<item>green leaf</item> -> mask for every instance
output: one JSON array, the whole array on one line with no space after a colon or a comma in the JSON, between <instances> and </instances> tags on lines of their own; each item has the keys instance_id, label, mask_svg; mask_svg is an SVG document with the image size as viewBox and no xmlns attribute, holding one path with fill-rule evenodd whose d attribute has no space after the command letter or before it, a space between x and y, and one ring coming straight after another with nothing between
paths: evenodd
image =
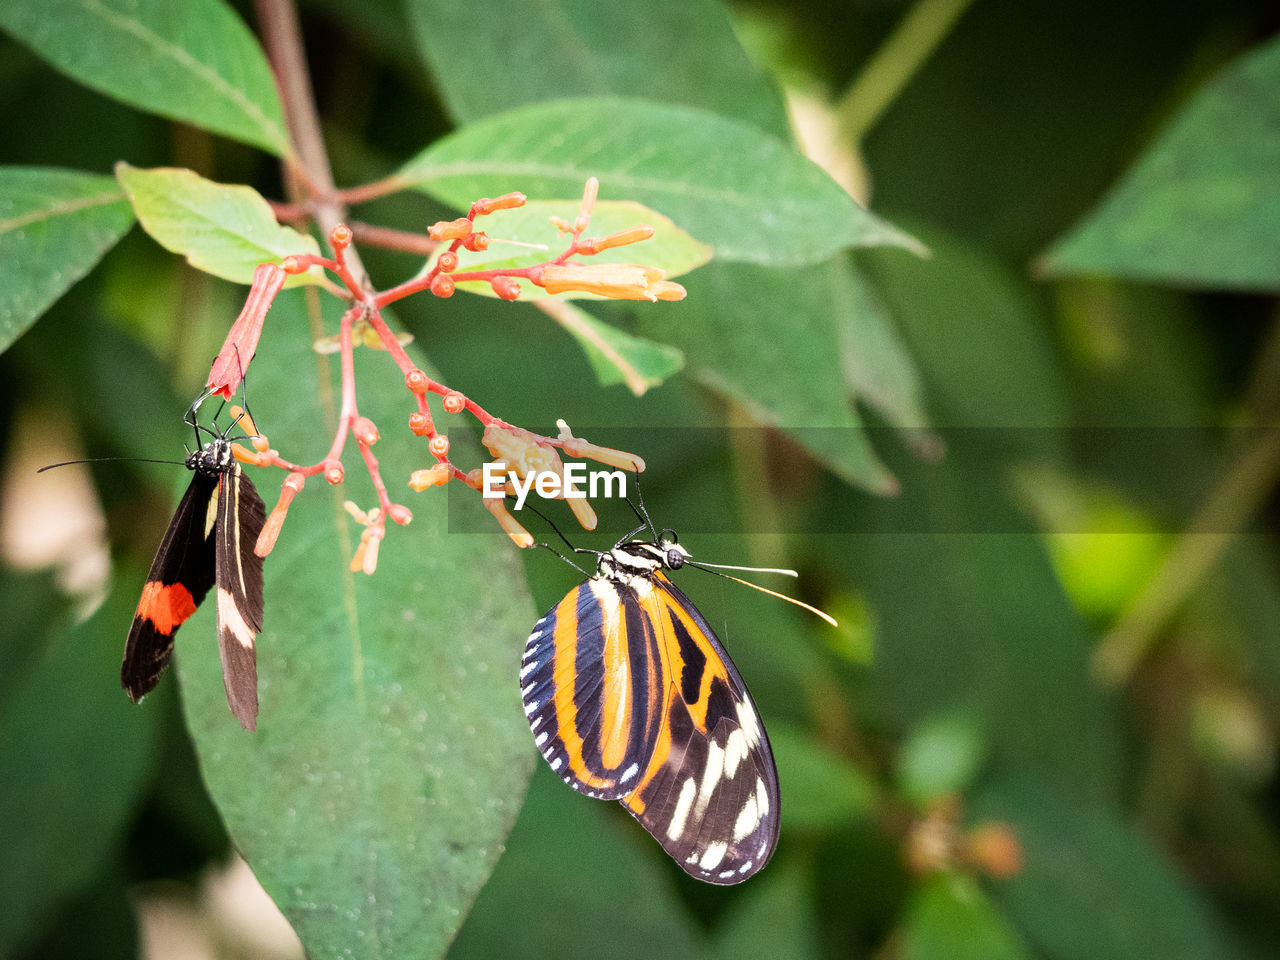
<instances>
[{"instance_id":1,"label":"green leaf","mask_svg":"<svg viewBox=\"0 0 1280 960\"><path fill-rule=\"evenodd\" d=\"M493 0L484 4L461 4L436 0L409 0L407 6L418 46L433 69L448 109L458 119L471 120L533 102L569 96L639 96L700 107L785 136L789 126L781 97L739 45L726 7L712 0L648 0L643 4L602 4L589 0ZM502 70L475 70L475 63L502 63ZM519 24L516 30L495 29L495 24ZM673 44L671 38L696 38L696 42Z\"/></svg>"},{"instance_id":2,"label":"green leaf","mask_svg":"<svg viewBox=\"0 0 1280 960\"><path fill-rule=\"evenodd\" d=\"M1000 913L972 878L961 874L941 874L926 879L908 907L904 921L902 957L906 960L1031 960L1032 955L1017 932Z\"/></svg>"},{"instance_id":3,"label":"green leaf","mask_svg":"<svg viewBox=\"0 0 1280 960\"><path fill-rule=\"evenodd\" d=\"M1052 785L1026 780L1008 780L991 785L973 802L972 817L1007 821L1013 825L1024 851L1024 868L1019 875L994 885L995 898L1044 953L1060 960L1127 960L1134 957L1159 957L1163 960L1222 960L1237 956L1205 901L1151 845L1140 832L1104 808Z\"/></svg>"},{"instance_id":4,"label":"green leaf","mask_svg":"<svg viewBox=\"0 0 1280 960\"><path fill-rule=\"evenodd\" d=\"M677 895L669 878L676 872L656 842L617 804L585 797L569 789L540 758L523 811L509 839L508 849L449 953L450 960L518 957L522 960L556 960L607 955L612 960L648 960L653 957L695 958L701 955L697 924Z\"/></svg>"},{"instance_id":5,"label":"green leaf","mask_svg":"<svg viewBox=\"0 0 1280 960\"><path fill-rule=\"evenodd\" d=\"M913 730L901 747L897 763L897 776L905 794L917 804L923 805L947 795L962 793L970 786L982 761L986 743L978 718L968 711L952 711L928 717Z\"/></svg>"},{"instance_id":6,"label":"green leaf","mask_svg":"<svg viewBox=\"0 0 1280 960\"><path fill-rule=\"evenodd\" d=\"M739 403L759 422L792 431L797 440L847 482L881 494L895 490L895 481L876 456L849 399L840 357L841 316L832 306L840 303L833 286L833 274L843 268L837 263L797 270L769 270L717 262L685 278L689 295L684 301L637 313L642 332L683 349L696 375L709 386Z\"/></svg>"},{"instance_id":7,"label":"green leaf","mask_svg":"<svg viewBox=\"0 0 1280 960\"><path fill-rule=\"evenodd\" d=\"M523 643L535 617L515 549L502 533L466 535L448 532L444 491L409 494L404 482L425 451L403 430L391 429L414 407L397 371L378 354L356 358L389 371L381 385L362 380L361 412L385 428L377 450L383 476L396 499L412 497L413 523L405 529L390 524L374 576L350 572L347 565L362 531L340 506L345 497L370 508L376 500L357 453L346 450L347 480L339 492L314 479L294 501L275 550L266 560L264 632L257 638L261 707L256 734L244 733L228 711L214 635L213 604L207 603L182 630L177 653L185 707L207 785L238 849L298 932L312 957L428 957L442 954L503 849L503 842L519 810L535 752L523 712L516 675ZM319 458L330 443L324 426L333 415L316 397L333 395L337 364L315 356L300 294L285 294L272 309L280 337L264 338L249 376L257 424L286 455ZM269 504L282 475L252 471Z\"/></svg>"},{"instance_id":8,"label":"green leaf","mask_svg":"<svg viewBox=\"0 0 1280 960\"><path fill-rule=\"evenodd\" d=\"M1043 268L1053 275L1098 274L1180 285L1227 289L1280 291L1280 183L1280 41L1275 39L1238 59L1204 87L1186 104L1157 140L1093 211L1044 255Z\"/></svg>"},{"instance_id":9,"label":"green leaf","mask_svg":"<svg viewBox=\"0 0 1280 960\"><path fill-rule=\"evenodd\" d=\"M933 229L920 229L932 255L925 261L886 251L866 251L858 255L904 333L929 388L932 421L942 427L1060 427L1068 421L1066 391L1050 334L1051 325L1031 282L985 250ZM1047 432L1027 431L1028 436L1047 437Z\"/></svg>"},{"instance_id":10,"label":"green leaf","mask_svg":"<svg viewBox=\"0 0 1280 960\"><path fill-rule=\"evenodd\" d=\"M1122 737L1115 706L1099 692L1089 670L1090 633L1064 594L1030 525L985 481L990 459L979 452L967 461L951 451L945 468L903 466L903 495L893 501L874 501L859 508L869 529L879 531L930 530L860 538L858 552L842 551L838 562L857 564L875 614L877 675L891 721L907 728L944 710L973 710L987 737L993 764L1002 769L1032 770L1073 783L1082 794L1106 799L1116 795L1122 770Z\"/></svg>"},{"instance_id":11,"label":"green leaf","mask_svg":"<svg viewBox=\"0 0 1280 960\"><path fill-rule=\"evenodd\" d=\"M879 797L879 790L873 779L843 757L818 744L797 727L785 722L769 723L768 731L786 801L782 806L783 829L815 831L843 828L856 819L872 819Z\"/></svg>"},{"instance_id":12,"label":"green leaf","mask_svg":"<svg viewBox=\"0 0 1280 960\"><path fill-rule=\"evenodd\" d=\"M678 348L628 334L599 320L571 303L544 300L542 306L549 315L577 340L582 347L602 386L625 382L632 393L639 396L681 370L684 365L684 356Z\"/></svg>"},{"instance_id":13,"label":"green leaf","mask_svg":"<svg viewBox=\"0 0 1280 960\"><path fill-rule=\"evenodd\" d=\"M719 917L710 955L718 960L740 960L747 957L766 957L772 960L803 960L828 956L821 934L821 923L814 907L808 874L797 865L779 858L771 863L766 870L750 881L728 906L725 916Z\"/></svg>"},{"instance_id":14,"label":"green leaf","mask_svg":"<svg viewBox=\"0 0 1280 960\"><path fill-rule=\"evenodd\" d=\"M579 201L530 201L520 208L500 211L483 219L478 225L491 240L488 250L473 252L460 250L459 272L483 269L520 268L543 263L567 249L567 240L549 221L554 216L571 224L581 208ZM585 263L638 263L661 268L670 279L689 272L711 260L712 250L706 245L698 242L663 215L630 201L600 201L595 205L586 236L601 238L640 224L654 228L654 236L642 242L608 249L580 260ZM456 289L496 297L488 281L459 282ZM521 300L536 301L550 296L542 288L522 282ZM571 292L557 295L558 299L602 299L594 294ZM523 250L513 244L527 245Z\"/></svg>"},{"instance_id":15,"label":"green leaf","mask_svg":"<svg viewBox=\"0 0 1280 960\"><path fill-rule=\"evenodd\" d=\"M278 224L267 202L251 187L217 184L185 169L163 168L142 170L121 162L116 166L116 176L125 191L144 230L168 250L184 255L193 267L236 283L251 283L255 268L261 263L299 254L319 254L319 248L314 238ZM304 273L288 277L286 286L324 282L323 272L316 266Z\"/></svg>"},{"instance_id":16,"label":"green leaf","mask_svg":"<svg viewBox=\"0 0 1280 960\"><path fill-rule=\"evenodd\" d=\"M13 167L0 169L0 261L6 265L0 285L0 351L8 347L69 288L84 276L128 229L134 220L122 192L111 178L65 170Z\"/></svg>"},{"instance_id":17,"label":"green leaf","mask_svg":"<svg viewBox=\"0 0 1280 960\"><path fill-rule=\"evenodd\" d=\"M841 356L847 384L857 398L875 410L893 425L908 430L918 430L928 423L924 400L924 387L904 339L883 300L855 263L849 263L839 267L833 267L830 274L833 299L841 318Z\"/></svg>"},{"instance_id":18,"label":"green leaf","mask_svg":"<svg viewBox=\"0 0 1280 960\"><path fill-rule=\"evenodd\" d=\"M160 0L7 0L0 7L0 26L67 75L88 86L141 109L190 124L259 147L282 157L291 153L283 115L269 67L256 39L230 7L219 0L185 0L180 4Z\"/></svg>"},{"instance_id":19,"label":"green leaf","mask_svg":"<svg viewBox=\"0 0 1280 960\"><path fill-rule=\"evenodd\" d=\"M45 626L49 641L42 657L14 683L0 710L0 835L6 866L0 873L0 952L16 956L17 946L38 930L47 913L94 878L122 839L153 766L158 728L150 717L133 708L118 686L120 656L136 598L133 587L123 587L88 621L68 631ZM35 594L47 614L56 604L49 595Z\"/></svg>"},{"instance_id":20,"label":"green leaf","mask_svg":"<svg viewBox=\"0 0 1280 960\"><path fill-rule=\"evenodd\" d=\"M919 250L919 243L863 209L818 166L782 141L743 124L699 109L618 98L552 101L518 109L470 125L426 149L395 174L399 182L464 209L475 199L517 189L537 198L578 198L588 177L600 177L602 197L632 199L665 214L698 239L714 246L716 258L770 265L798 265L820 261L844 247L890 245Z\"/></svg>"}]
</instances>

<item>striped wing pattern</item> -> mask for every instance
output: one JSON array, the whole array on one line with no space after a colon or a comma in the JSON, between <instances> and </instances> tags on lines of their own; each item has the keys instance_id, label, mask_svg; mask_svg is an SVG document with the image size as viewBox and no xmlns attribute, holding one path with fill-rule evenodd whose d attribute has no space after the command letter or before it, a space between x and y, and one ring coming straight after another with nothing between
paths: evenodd
<instances>
[{"instance_id":1,"label":"striped wing pattern","mask_svg":"<svg viewBox=\"0 0 1280 960\"><path fill-rule=\"evenodd\" d=\"M218 638L225 688L230 709L246 730L255 730L258 705L255 639L262 628L263 601L263 559L254 553L255 544L265 522L265 507L259 495L238 464L234 463L221 475L218 492L218 520L215 531Z\"/></svg>"},{"instance_id":2,"label":"striped wing pattern","mask_svg":"<svg viewBox=\"0 0 1280 960\"><path fill-rule=\"evenodd\" d=\"M626 579L594 578L578 586L536 624L526 646L521 669L522 696L536 744L554 770L575 790L596 797L620 801L688 874L717 885L741 882L765 865L777 844L779 802L776 772L768 740L746 687L710 626L683 593L660 572Z\"/></svg>"}]
</instances>

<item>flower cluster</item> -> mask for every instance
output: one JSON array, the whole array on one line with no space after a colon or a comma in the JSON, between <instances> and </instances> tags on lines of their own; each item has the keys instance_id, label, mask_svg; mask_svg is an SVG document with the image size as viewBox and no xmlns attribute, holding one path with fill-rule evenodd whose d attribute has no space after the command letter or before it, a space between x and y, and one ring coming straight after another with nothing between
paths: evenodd
<instances>
[{"instance_id":1,"label":"flower cluster","mask_svg":"<svg viewBox=\"0 0 1280 960\"><path fill-rule=\"evenodd\" d=\"M643 224L603 237L584 237L598 192L594 177L587 184L579 213L572 222L552 218L567 244L558 256L530 267L464 270L462 254L487 249L491 239L476 227L477 219L527 202L520 192L475 201L465 217L433 224L417 248L435 255L426 268L411 280L381 292L366 287L357 277L347 254L356 237L350 226L338 225L329 234L332 258L306 254L258 266L244 307L213 364L206 387L211 394L233 397L255 352L268 309L289 276L319 266L338 276L350 302L335 337L316 345L321 352L338 352L341 364L341 404L336 431L326 455L314 464L300 466L283 458L261 434L254 437L253 451L237 446L234 453L241 462L289 471L255 549L263 557L275 546L291 503L310 477L319 475L335 486L344 480L343 454L353 438L376 492L377 505L366 511L348 500L347 511L364 529L350 568L373 574L388 518L401 527L413 519L409 507L392 501L372 449L381 437L376 423L359 413L352 351L359 342L385 350L400 371L414 406L407 419L410 434L424 439L432 464L412 471L408 483L416 492L457 480L480 492L482 468L462 469L451 460L449 438L438 430L427 399L436 394L447 414L469 414L483 426L483 442L503 476L566 475L561 452L637 473L645 467L640 457L575 438L562 420L557 437L539 435L497 418L467 396L439 382L414 365L404 349L405 338L390 330L380 312L389 304L421 291L448 298L462 282L487 282L497 296L508 301L520 297L522 281L538 286L552 294L573 291L613 298L655 301L683 299L686 291L656 267L633 264L592 264L573 259L649 239L654 231ZM535 540L496 497L482 501L518 546L531 546ZM586 530L595 528L596 514L584 496L565 496L576 518Z\"/></svg>"}]
</instances>

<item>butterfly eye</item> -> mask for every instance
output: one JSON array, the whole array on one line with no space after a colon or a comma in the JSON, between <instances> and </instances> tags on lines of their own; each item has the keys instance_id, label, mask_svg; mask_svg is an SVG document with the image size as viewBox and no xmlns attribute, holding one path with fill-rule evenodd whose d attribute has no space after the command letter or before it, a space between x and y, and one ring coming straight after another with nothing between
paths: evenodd
<instances>
[{"instance_id":1,"label":"butterfly eye","mask_svg":"<svg viewBox=\"0 0 1280 960\"><path fill-rule=\"evenodd\" d=\"M679 569L685 562L686 556L680 549L671 548L666 550L666 564L669 569Z\"/></svg>"}]
</instances>

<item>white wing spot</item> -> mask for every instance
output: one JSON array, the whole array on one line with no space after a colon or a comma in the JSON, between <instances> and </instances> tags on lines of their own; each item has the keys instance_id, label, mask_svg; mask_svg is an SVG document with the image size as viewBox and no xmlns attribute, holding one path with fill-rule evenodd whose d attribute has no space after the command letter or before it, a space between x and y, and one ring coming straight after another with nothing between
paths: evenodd
<instances>
[{"instance_id":1,"label":"white wing spot","mask_svg":"<svg viewBox=\"0 0 1280 960\"><path fill-rule=\"evenodd\" d=\"M710 742L708 749L707 760L699 790L695 811L695 815L698 819L702 818L718 783L721 778L725 768L725 751L718 743Z\"/></svg>"},{"instance_id":2,"label":"white wing spot","mask_svg":"<svg viewBox=\"0 0 1280 960\"><path fill-rule=\"evenodd\" d=\"M704 871L710 871L720 864L723 859L728 847L727 843L721 842L716 842L709 845L698 861L698 866Z\"/></svg>"},{"instance_id":3,"label":"white wing spot","mask_svg":"<svg viewBox=\"0 0 1280 960\"><path fill-rule=\"evenodd\" d=\"M223 588L217 588L217 607L218 621L221 628L229 631L240 645L251 651L254 647L255 633L246 623L231 594Z\"/></svg>"},{"instance_id":4,"label":"white wing spot","mask_svg":"<svg viewBox=\"0 0 1280 960\"><path fill-rule=\"evenodd\" d=\"M540 748L544 745L547 740L549 735L547 731L543 731L538 733L535 739L535 745Z\"/></svg>"},{"instance_id":5,"label":"white wing spot","mask_svg":"<svg viewBox=\"0 0 1280 960\"><path fill-rule=\"evenodd\" d=\"M746 735L740 728L732 732L727 739L726 744L724 764L724 772L730 779L734 777L740 762L748 757L749 751Z\"/></svg>"},{"instance_id":6,"label":"white wing spot","mask_svg":"<svg viewBox=\"0 0 1280 960\"><path fill-rule=\"evenodd\" d=\"M692 778L688 778L683 782L672 817L666 832L669 839L678 840L684 832L688 816L697 790L697 786Z\"/></svg>"},{"instance_id":7,"label":"white wing spot","mask_svg":"<svg viewBox=\"0 0 1280 960\"><path fill-rule=\"evenodd\" d=\"M624 772L619 779L619 783L625 783L636 775L639 771L639 764L633 762Z\"/></svg>"},{"instance_id":8,"label":"white wing spot","mask_svg":"<svg viewBox=\"0 0 1280 960\"><path fill-rule=\"evenodd\" d=\"M734 842L739 842L751 834L762 821L756 796L751 796L741 809L735 822L733 836Z\"/></svg>"},{"instance_id":9,"label":"white wing spot","mask_svg":"<svg viewBox=\"0 0 1280 960\"><path fill-rule=\"evenodd\" d=\"M750 747L756 747L760 740L760 726L758 716L749 699L745 698L736 704L739 725L743 732Z\"/></svg>"},{"instance_id":10,"label":"white wing spot","mask_svg":"<svg viewBox=\"0 0 1280 960\"><path fill-rule=\"evenodd\" d=\"M538 667L538 662L532 662L522 667L519 677L522 682L527 675Z\"/></svg>"}]
</instances>

